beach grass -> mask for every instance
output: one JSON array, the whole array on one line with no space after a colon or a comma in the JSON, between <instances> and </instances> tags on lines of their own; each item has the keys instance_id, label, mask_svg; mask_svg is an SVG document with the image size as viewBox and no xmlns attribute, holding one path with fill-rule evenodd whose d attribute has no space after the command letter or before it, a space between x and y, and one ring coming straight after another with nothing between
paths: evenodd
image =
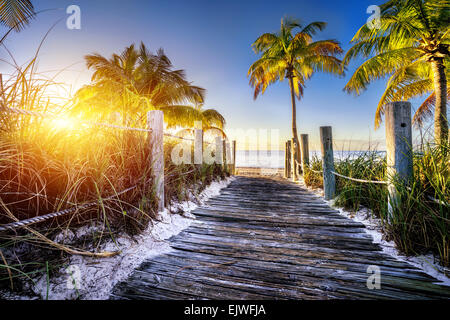
<instances>
[{"instance_id":1,"label":"beach grass","mask_svg":"<svg viewBox=\"0 0 450 320\"><path fill-rule=\"evenodd\" d=\"M88 254L88 250L95 252L104 241L115 241L117 234L126 233L132 236L140 233L158 218L158 205L151 173L151 160L147 133L98 126L77 122L77 118L69 122L39 117L5 112L0 112L0 178L1 182L0 225L47 214L89 203L94 205L57 218L10 231L0 233L0 286L20 290L20 279L30 279L36 272L50 274L64 263L66 256L75 250ZM61 118L71 113L71 102L52 103L52 90L59 84L53 79L45 78L36 72L35 60L19 69L4 83L3 100L4 107L12 107L33 112L52 114ZM164 142L165 166L165 206L175 201L191 200L189 195L198 193L214 180L223 178L229 174L222 166L217 164L198 166L192 164L174 165L170 157L172 148L178 143L175 138ZM62 232L93 224L98 228L75 244L56 243L53 239Z\"/></svg>"},{"instance_id":2,"label":"beach grass","mask_svg":"<svg viewBox=\"0 0 450 320\"><path fill-rule=\"evenodd\" d=\"M413 161L414 173L410 181L406 184L395 179L393 181L399 197L399 201L393 202L391 216L388 212L388 190L387 185L355 182L336 176L336 194L334 204L356 212L362 206L370 209L372 214L381 219L383 230L388 240L393 240L400 251L408 255L416 255L431 252L438 256L441 264L446 267L450 265L449 249L450 245L449 237L450 233L450 174L449 170L450 152L447 144L440 146L429 144L422 148L422 152L415 152ZM335 160L335 169L339 174L354 178L375 181L386 181L386 158L373 150L351 157ZM322 173L306 170L304 177L305 185L312 187L322 187ZM310 167L314 170L321 170L322 166L321 162L317 157L312 159Z\"/></svg>"}]
</instances>

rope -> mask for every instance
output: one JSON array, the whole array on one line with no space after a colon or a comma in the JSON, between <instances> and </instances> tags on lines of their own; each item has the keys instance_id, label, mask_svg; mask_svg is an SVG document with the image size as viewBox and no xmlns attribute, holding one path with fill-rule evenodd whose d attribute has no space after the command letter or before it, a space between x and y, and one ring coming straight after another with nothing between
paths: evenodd
<instances>
[{"instance_id":1,"label":"rope","mask_svg":"<svg viewBox=\"0 0 450 320\"><path fill-rule=\"evenodd\" d=\"M388 182L386 181L374 181L359 179L348 177L337 173L333 171L331 171L331 173L342 178L344 178L352 181L364 183L383 184L388 184ZM428 195L425 195L429 200L441 205L445 205L445 203L444 202L437 199ZM314 171L316 170L308 169L310 170L317 173L324 173L321 171ZM407 187L410 190L411 192L411 188Z\"/></svg>"},{"instance_id":2,"label":"rope","mask_svg":"<svg viewBox=\"0 0 450 320\"><path fill-rule=\"evenodd\" d=\"M1 105L1 110L7 112L23 115L31 116L50 119L64 119L54 115L33 111L21 109L2 106ZM133 131L148 132L152 132L152 129L136 128L132 127L115 125L106 123L102 123L86 121L81 121L81 123L89 124L91 125L103 127L108 127L118 129Z\"/></svg>"},{"instance_id":3,"label":"rope","mask_svg":"<svg viewBox=\"0 0 450 320\"><path fill-rule=\"evenodd\" d=\"M97 204L98 201L90 202L91 203L84 204L70 208L40 216L35 217L19 221L14 222L0 226L0 231L13 230L17 228L24 227L33 224L41 222L54 218L58 217L74 212L91 207ZM135 185L128 188L118 193L103 199L103 201L107 201L112 199L136 188L139 185Z\"/></svg>"},{"instance_id":4,"label":"rope","mask_svg":"<svg viewBox=\"0 0 450 320\"><path fill-rule=\"evenodd\" d=\"M339 174L333 171L331 171L331 173L342 178L344 178L352 181L364 183L382 184L388 184L388 182L384 181L374 181L359 179L353 178Z\"/></svg>"}]
</instances>

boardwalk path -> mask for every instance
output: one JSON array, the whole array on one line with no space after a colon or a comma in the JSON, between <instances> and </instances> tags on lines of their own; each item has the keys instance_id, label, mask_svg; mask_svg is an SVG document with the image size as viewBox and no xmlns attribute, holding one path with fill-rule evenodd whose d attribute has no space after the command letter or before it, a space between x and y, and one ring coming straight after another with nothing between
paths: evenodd
<instances>
[{"instance_id":1,"label":"boardwalk path","mask_svg":"<svg viewBox=\"0 0 450 320\"><path fill-rule=\"evenodd\" d=\"M434 279L411 266L382 253L379 246L372 243L371 236L365 233L363 225L341 216L321 200L300 186L284 180L250 177L238 177L218 196L211 199L203 206L192 211L198 218L190 227L169 241L174 251L151 259L144 263L124 282L116 285L111 299L342 299L403 299L450 298L450 289L433 284ZM368 290L366 283L368 276L367 269L370 264L381 268L381 289Z\"/></svg>"}]
</instances>

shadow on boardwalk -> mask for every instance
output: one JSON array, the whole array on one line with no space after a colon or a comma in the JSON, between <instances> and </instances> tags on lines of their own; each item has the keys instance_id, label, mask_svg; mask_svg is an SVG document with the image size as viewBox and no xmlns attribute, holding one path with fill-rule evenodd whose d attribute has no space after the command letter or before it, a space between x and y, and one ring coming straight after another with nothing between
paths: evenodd
<instances>
[{"instance_id":1,"label":"shadow on boardwalk","mask_svg":"<svg viewBox=\"0 0 450 320\"><path fill-rule=\"evenodd\" d=\"M382 253L381 248L372 242L371 236L365 233L363 225L341 216L320 199L303 188L286 180L256 177L244 177L240 176L217 196L192 212L198 218L190 227L170 240L173 251L144 262L126 281L116 285L111 298L117 299L407 299L450 298L450 288L433 284L436 280L412 266ZM381 268L381 289L368 289L366 283L369 276L367 269L371 264Z\"/></svg>"}]
</instances>

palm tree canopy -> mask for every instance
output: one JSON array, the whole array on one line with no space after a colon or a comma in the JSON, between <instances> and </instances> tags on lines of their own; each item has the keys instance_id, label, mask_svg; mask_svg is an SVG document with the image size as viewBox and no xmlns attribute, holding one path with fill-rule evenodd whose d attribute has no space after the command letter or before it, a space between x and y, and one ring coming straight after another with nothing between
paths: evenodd
<instances>
[{"instance_id":1,"label":"palm tree canopy","mask_svg":"<svg viewBox=\"0 0 450 320\"><path fill-rule=\"evenodd\" d=\"M433 76L428 63L434 59L442 59L444 64L448 66L450 36L449 38L449 25L450 13L448 9L448 0L391 0L380 6L381 16L379 22L379 28L371 28L366 24L359 29L351 41L354 45L346 54L343 60L343 66L347 66L352 59L361 56L368 59L355 71L344 90L358 95L366 89L370 82L389 77L386 89L378 105L375 118L375 126L379 127L384 110L384 105L388 102L399 100L405 100L425 94L432 95L433 87ZM417 111L424 113L415 115L415 121L424 121L424 116L429 115L434 100L430 97Z\"/></svg>"},{"instance_id":2,"label":"palm tree canopy","mask_svg":"<svg viewBox=\"0 0 450 320\"><path fill-rule=\"evenodd\" d=\"M169 105L158 108L164 112L165 120L168 126L169 127L184 126L182 127L193 128L196 121L201 121L204 130L213 128L217 128L223 130L226 123L225 119L222 114L216 110L211 108L207 109L203 109L203 104L194 106L178 105Z\"/></svg>"},{"instance_id":3,"label":"palm tree canopy","mask_svg":"<svg viewBox=\"0 0 450 320\"><path fill-rule=\"evenodd\" d=\"M133 45L126 48L119 54L113 54L110 59L98 54L92 54L85 57L87 68L93 70L92 83L81 88L76 94L76 102L73 111L79 113L88 110L104 117L109 117L111 113L118 112L124 116L124 122L129 123L138 119L145 119L145 111L156 109L164 111L165 120L169 127L183 126L188 127L193 127L195 121L202 121L206 127L214 126L222 129L225 124L225 120L219 112L213 109L202 110L205 94L205 90L188 82L184 71L174 69L171 62L161 48L153 55L142 42L138 49Z\"/></svg>"},{"instance_id":4,"label":"palm tree canopy","mask_svg":"<svg viewBox=\"0 0 450 320\"><path fill-rule=\"evenodd\" d=\"M92 54L85 57L87 67L93 70L92 83L80 89L76 94L77 104L82 110L88 105L95 106L95 111L100 112L107 111L134 112L141 109L143 105L150 109L175 104L203 101L205 90L192 84L186 80L186 76L183 70L174 70L171 62L162 49L155 54L151 53L142 42L138 50L133 44L119 54L113 54L109 59L99 54Z\"/></svg>"},{"instance_id":5,"label":"palm tree canopy","mask_svg":"<svg viewBox=\"0 0 450 320\"><path fill-rule=\"evenodd\" d=\"M0 24L18 31L28 24L35 14L34 8L30 0L0 0Z\"/></svg>"},{"instance_id":6,"label":"palm tree canopy","mask_svg":"<svg viewBox=\"0 0 450 320\"><path fill-rule=\"evenodd\" d=\"M268 86L278 81L282 81L287 77L292 77L295 94L298 100L303 94L303 89L306 81L311 77L314 72L319 71L336 74L342 74L341 61L335 56L343 52L339 43L335 40L312 41L313 35L325 28L326 23L322 22L313 22L303 27L298 20L291 18L285 18L281 20L281 29L276 33L266 33L260 36L252 45L254 52L262 56L250 66L248 73L250 80L250 84L254 89L254 100L259 94L263 94Z\"/></svg>"}]
</instances>

